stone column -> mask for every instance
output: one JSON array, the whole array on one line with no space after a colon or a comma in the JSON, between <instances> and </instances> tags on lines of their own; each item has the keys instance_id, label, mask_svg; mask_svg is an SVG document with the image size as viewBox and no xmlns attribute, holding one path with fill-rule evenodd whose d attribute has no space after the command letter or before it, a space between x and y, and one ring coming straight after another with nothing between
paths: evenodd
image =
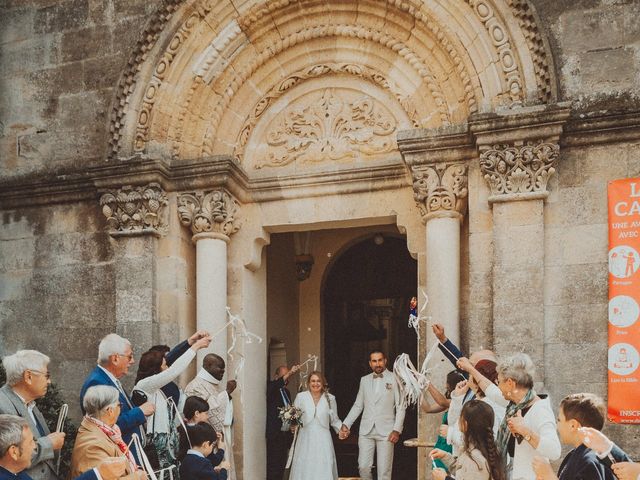
<instances>
[{"instance_id":1,"label":"stone column","mask_svg":"<svg viewBox=\"0 0 640 480\"><path fill-rule=\"evenodd\" d=\"M159 184L151 183L144 186L124 186L117 188L102 187L100 202L102 212L106 219L109 235L118 241L112 243L114 251L114 286L116 307L115 332L135 342L134 348L138 354L152 346L158 340L157 295L157 259L156 255L158 238L167 233L168 227L166 217L167 196ZM132 377L125 380L132 383Z\"/></svg>"},{"instance_id":2,"label":"stone column","mask_svg":"<svg viewBox=\"0 0 640 480\"><path fill-rule=\"evenodd\" d=\"M445 325L447 336L460 345L460 227L466 211L468 191L467 186L467 163L474 155L472 144L466 126L457 126L433 130L416 130L400 134L398 140L399 148L411 172L415 199L420 210L426 227L426 284L429 301L427 310L434 321ZM421 295L419 301L424 301Z\"/></svg>"},{"instance_id":3,"label":"stone column","mask_svg":"<svg viewBox=\"0 0 640 480\"><path fill-rule=\"evenodd\" d=\"M234 222L238 205L236 200L225 190L215 190L210 192L185 193L178 196L178 211L181 223L190 228L193 234L192 239L196 246L196 307L197 328L209 331L214 334L223 330L227 320L227 246L231 235L240 228ZM214 340L208 349L226 359L227 345L226 331L222 331ZM207 353L200 351L199 360Z\"/></svg>"},{"instance_id":4,"label":"stone column","mask_svg":"<svg viewBox=\"0 0 640 480\"><path fill-rule=\"evenodd\" d=\"M447 336L455 343L460 346L460 227L466 209L467 187L467 163L451 163L443 162L411 167L413 179L414 196L422 213L426 228L426 282L429 299L428 309L434 320L445 325Z\"/></svg>"},{"instance_id":5,"label":"stone column","mask_svg":"<svg viewBox=\"0 0 640 480\"><path fill-rule=\"evenodd\" d=\"M466 211L468 194L467 181L467 164L475 153L471 139L465 125L431 130L416 130L398 133L398 146L410 170L415 199L425 225L426 253L419 265L419 271L424 273L426 283L425 292L430 299L426 310L433 320L445 325L447 336L460 345L460 246L461 222ZM419 413L419 437L434 442L439 422L435 416ZM422 325L422 340L418 347L420 364L436 340L428 325ZM449 363L434 362L434 381L443 381L450 368ZM419 449L419 476L430 476L431 465L424 452ZM419 308L423 307L424 297L418 292Z\"/></svg>"},{"instance_id":6,"label":"stone column","mask_svg":"<svg viewBox=\"0 0 640 480\"><path fill-rule=\"evenodd\" d=\"M569 113L565 108L534 109L529 108L503 116L494 116L473 122L470 127L476 137L481 171L491 191L489 199L493 212L493 342L496 353L501 356L523 351L532 357L537 371L537 381L544 382L544 263L545 238L544 233L544 203L549 193L547 184L556 171L559 153L559 138Z\"/></svg>"}]
</instances>

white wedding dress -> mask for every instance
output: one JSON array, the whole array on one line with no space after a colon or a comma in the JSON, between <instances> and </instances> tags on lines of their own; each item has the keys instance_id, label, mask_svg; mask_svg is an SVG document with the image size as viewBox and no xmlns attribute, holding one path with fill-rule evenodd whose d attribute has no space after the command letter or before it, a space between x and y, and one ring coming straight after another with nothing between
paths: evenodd
<instances>
[{"instance_id":1,"label":"white wedding dress","mask_svg":"<svg viewBox=\"0 0 640 480\"><path fill-rule=\"evenodd\" d=\"M331 426L338 432L342 424L337 415L337 407L334 395L326 393L322 395L316 406L310 392L306 391L298 394L295 400L294 405L303 411L302 420L303 426L298 431L291 469L290 480L337 480L338 476L336 460L330 430Z\"/></svg>"}]
</instances>

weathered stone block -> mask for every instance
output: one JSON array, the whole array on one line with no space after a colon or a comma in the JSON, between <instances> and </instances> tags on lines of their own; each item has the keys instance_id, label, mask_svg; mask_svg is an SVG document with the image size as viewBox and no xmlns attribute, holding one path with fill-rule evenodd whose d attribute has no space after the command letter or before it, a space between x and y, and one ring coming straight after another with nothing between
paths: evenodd
<instances>
[{"instance_id":1,"label":"weathered stone block","mask_svg":"<svg viewBox=\"0 0 640 480\"><path fill-rule=\"evenodd\" d=\"M0 16L0 45L27 40L33 35L34 12L32 8L25 7L9 9L5 7Z\"/></svg>"},{"instance_id":2,"label":"weathered stone block","mask_svg":"<svg viewBox=\"0 0 640 480\"><path fill-rule=\"evenodd\" d=\"M88 0L66 0L37 10L35 14L34 25L35 32L42 33L59 32L81 27L87 22L89 11L89 4Z\"/></svg>"},{"instance_id":3,"label":"weathered stone block","mask_svg":"<svg viewBox=\"0 0 640 480\"><path fill-rule=\"evenodd\" d=\"M588 304L558 305L545 307L545 343L550 344L579 343L589 343L598 338L606 341L608 333L608 308L607 303L592 303Z\"/></svg>"},{"instance_id":4,"label":"weathered stone block","mask_svg":"<svg viewBox=\"0 0 640 480\"><path fill-rule=\"evenodd\" d=\"M110 28L104 25L100 25L95 27L84 28L79 30L66 32L62 35L61 48L62 58L63 62L69 62L88 59L104 55L107 46L111 45L111 37Z\"/></svg>"},{"instance_id":5,"label":"weathered stone block","mask_svg":"<svg viewBox=\"0 0 640 480\"><path fill-rule=\"evenodd\" d=\"M542 304L542 287L544 276L543 268L541 264L539 267L533 267L525 269L509 270L496 266L494 267L493 278L494 305L516 306L522 304Z\"/></svg>"},{"instance_id":6,"label":"weathered stone block","mask_svg":"<svg viewBox=\"0 0 640 480\"><path fill-rule=\"evenodd\" d=\"M607 341L604 337L600 342L580 343L550 344L545 345L545 357L547 361L547 371L553 373L553 381L557 384L569 383L567 384L601 382L606 381L607 363Z\"/></svg>"},{"instance_id":7,"label":"weathered stone block","mask_svg":"<svg viewBox=\"0 0 640 480\"><path fill-rule=\"evenodd\" d=\"M549 266L594 263L600 262L607 257L608 245L608 229L606 224L594 224L592 225L576 225L571 228L550 226L545 227L545 265Z\"/></svg>"},{"instance_id":8,"label":"weathered stone block","mask_svg":"<svg viewBox=\"0 0 640 480\"><path fill-rule=\"evenodd\" d=\"M608 301L608 270L606 263L589 264L569 265L558 267L545 267L545 286L544 291L545 305L566 305L604 303Z\"/></svg>"},{"instance_id":9,"label":"weathered stone block","mask_svg":"<svg viewBox=\"0 0 640 480\"><path fill-rule=\"evenodd\" d=\"M106 94L113 96L113 90L117 84L120 73L126 61L121 54L102 56L98 58L84 60L83 77L84 84L87 90L109 89Z\"/></svg>"}]
</instances>

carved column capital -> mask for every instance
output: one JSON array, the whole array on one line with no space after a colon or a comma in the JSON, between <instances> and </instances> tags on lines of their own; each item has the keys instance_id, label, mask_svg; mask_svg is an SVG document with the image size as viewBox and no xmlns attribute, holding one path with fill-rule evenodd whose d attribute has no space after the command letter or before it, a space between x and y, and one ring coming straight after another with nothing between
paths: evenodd
<instances>
[{"instance_id":1,"label":"carved column capital","mask_svg":"<svg viewBox=\"0 0 640 480\"><path fill-rule=\"evenodd\" d=\"M560 138L565 124L570 116L569 104L563 104L536 106L511 110L504 114L490 114L478 116L470 122L470 129L474 136L480 159L480 169L491 191L489 203L533 199L544 200L548 195L548 182L558 168Z\"/></svg>"},{"instance_id":2,"label":"carved column capital","mask_svg":"<svg viewBox=\"0 0 640 480\"><path fill-rule=\"evenodd\" d=\"M516 144L501 144L492 146L481 152L480 157L480 168L491 190L490 202L511 200L517 198L543 199L548 196L547 184L550 178L555 172L560 149L558 143L541 140L522 142Z\"/></svg>"},{"instance_id":3,"label":"carved column capital","mask_svg":"<svg viewBox=\"0 0 640 480\"><path fill-rule=\"evenodd\" d=\"M167 234L168 226L164 214L165 207L168 203L168 198L158 183L150 183L145 186L134 186L128 185L116 190L106 192L100 198L100 204L102 208L102 212L106 217L110 235L114 237L127 236L153 235L158 236Z\"/></svg>"},{"instance_id":4,"label":"carved column capital","mask_svg":"<svg viewBox=\"0 0 640 480\"><path fill-rule=\"evenodd\" d=\"M433 164L414 165L410 167L413 181L414 196L425 222L434 217L454 217L462 219L466 211L468 190L467 163L435 163Z\"/></svg>"},{"instance_id":5,"label":"carved column capital","mask_svg":"<svg viewBox=\"0 0 640 480\"><path fill-rule=\"evenodd\" d=\"M190 228L194 235L209 233L221 235L228 237L239 230L239 226L235 218L239 205L235 198L226 191L221 189L208 192L181 193L178 198L178 211L181 223Z\"/></svg>"}]
</instances>

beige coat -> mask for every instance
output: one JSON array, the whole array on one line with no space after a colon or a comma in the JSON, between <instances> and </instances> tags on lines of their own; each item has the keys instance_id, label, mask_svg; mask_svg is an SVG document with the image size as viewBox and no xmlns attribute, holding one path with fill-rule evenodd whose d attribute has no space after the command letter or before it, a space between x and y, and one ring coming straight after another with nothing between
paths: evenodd
<instances>
[{"instance_id":1,"label":"beige coat","mask_svg":"<svg viewBox=\"0 0 640 480\"><path fill-rule=\"evenodd\" d=\"M72 455L71 474L71 478L75 478L83 473L96 467L104 460L108 458L115 458L124 456L116 444L108 438L106 434L99 429L96 425L84 418L79 428ZM127 467L126 476L120 477L121 479L134 480L137 478L135 474L131 473L131 469Z\"/></svg>"},{"instance_id":2,"label":"beige coat","mask_svg":"<svg viewBox=\"0 0 640 480\"><path fill-rule=\"evenodd\" d=\"M455 480L491 480L491 472L487 461L479 450L475 448L469 452L464 451L455 459L450 453L443 459L445 463L450 469L455 471Z\"/></svg>"}]
</instances>

